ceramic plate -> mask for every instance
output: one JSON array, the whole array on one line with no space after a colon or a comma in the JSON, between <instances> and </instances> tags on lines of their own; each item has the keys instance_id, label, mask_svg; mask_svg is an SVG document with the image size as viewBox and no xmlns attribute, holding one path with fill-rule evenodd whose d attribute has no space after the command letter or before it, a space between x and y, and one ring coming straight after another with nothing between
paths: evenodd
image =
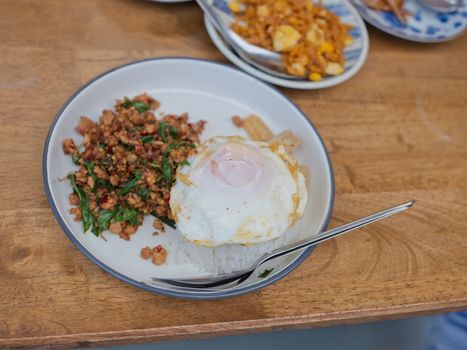
<instances>
[{"instance_id":1,"label":"ceramic plate","mask_svg":"<svg viewBox=\"0 0 467 350\"><path fill-rule=\"evenodd\" d=\"M127 96L132 97L145 91L162 103L157 112L188 113L192 121L203 119L208 121L201 140L217 135L245 135L231 123L231 116L236 115L244 116L253 113L261 116L275 133L291 128L304 142L296 154L300 162L311 170L311 181L308 185L309 199L304 216L293 228L298 231L297 238L304 238L322 231L326 226L332 210L334 189L332 168L326 150L316 130L303 113L288 99L277 90L238 70L219 63L187 58L158 58L129 63L106 72L84 85L61 108L53 122L46 140L43 161L43 171L45 190L54 215L65 233L84 254L100 267L123 281L156 293L180 297L200 299L210 299L234 296L261 288L283 277L295 268L310 254L311 250L302 251L288 257L271 262L274 271L266 278L259 278L257 272L242 284L227 291L217 292L185 292L163 285L151 284L151 277L174 277L200 276L204 273L194 264L177 264L173 258L178 232L167 227L166 232L157 236L152 236L152 217L147 217L130 242L110 233L106 234L107 242L89 233L83 235L81 222L75 222L69 212L68 194L72 192L69 181L58 181L75 169L70 157L63 154L61 143L63 139L73 137L78 144L81 138L75 130L80 116L85 115L96 121L102 110L112 108L116 98ZM168 249L168 259L166 265L156 266L149 261L142 260L139 255L142 247L162 244Z\"/></svg>"},{"instance_id":2,"label":"ceramic plate","mask_svg":"<svg viewBox=\"0 0 467 350\"><path fill-rule=\"evenodd\" d=\"M426 43L433 43L451 40L463 34L467 27L467 6L465 2L458 11L450 13L435 12L423 6L416 0L405 0L404 9L413 15L407 17L407 23L402 23L398 19L392 12L376 11L365 6L362 0L351 0L363 18L369 23L381 30L392 35L408 40Z\"/></svg>"},{"instance_id":3,"label":"ceramic plate","mask_svg":"<svg viewBox=\"0 0 467 350\"><path fill-rule=\"evenodd\" d=\"M207 31L211 39L215 45L228 60L246 72L263 80L276 85L286 87L297 89L319 89L333 86L341 83L349 79L353 76L360 70L367 58L369 47L369 42L368 33L365 25L358 13L350 3L345 0L323 0L322 2L325 7L339 16L342 22L350 24L354 27L350 32L354 40L352 44L347 46L344 51L344 55L346 60L345 71L342 75L327 77L320 81L315 82L306 80L290 80L273 76L252 66L239 57L223 39L206 16L204 20ZM227 1L221 0L211 0L213 4L222 15L226 22L230 22L232 18L231 12L227 5Z\"/></svg>"}]
</instances>

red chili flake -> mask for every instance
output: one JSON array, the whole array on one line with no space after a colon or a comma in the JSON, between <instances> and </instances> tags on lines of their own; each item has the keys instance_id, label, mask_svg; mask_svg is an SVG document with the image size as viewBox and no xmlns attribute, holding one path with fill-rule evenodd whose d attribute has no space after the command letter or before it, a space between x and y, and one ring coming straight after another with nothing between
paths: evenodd
<instances>
[{"instance_id":1,"label":"red chili flake","mask_svg":"<svg viewBox=\"0 0 467 350\"><path fill-rule=\"evenodd\" d=\"M105 195L100 198L99 199L99 205L101 205L107 202L108 198L108 195Z\"/></svg>"},{"instance_id":2,"label":"red chili flake","mask_svg":"<svg viewBox=\"0 0 467 350\"><path fill-rule=\"evenodd\" d=\"M140 154L143 153L144 149L144 147L140 144L138 143L134 145L134 149L136 154Z\"/></svg>"}]
</instances>

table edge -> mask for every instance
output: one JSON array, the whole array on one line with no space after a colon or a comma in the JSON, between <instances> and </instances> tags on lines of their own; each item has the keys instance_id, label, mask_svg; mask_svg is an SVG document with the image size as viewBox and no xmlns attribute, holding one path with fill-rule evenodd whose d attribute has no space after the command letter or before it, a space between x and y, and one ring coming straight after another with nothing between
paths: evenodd
<instances>
[{"instance_id":1,"label":"table edge","mask_svg":"<svg viewBox=\"0 0 467 350\"><path fill-rule=\"evenodd\" d=\"M43 347L54 348L58 347L64 348L118 345L189 339L196 339L283 330L301 329L361 323L449 312L467 310L467 297L463 299L439 302L432 302L393 306L391 307L343 311L310 315L251 320L192 325L166 327L92 333L68 334L49 336L38 336L0 339L0 348Z\"/></svg>"}]
</instances>

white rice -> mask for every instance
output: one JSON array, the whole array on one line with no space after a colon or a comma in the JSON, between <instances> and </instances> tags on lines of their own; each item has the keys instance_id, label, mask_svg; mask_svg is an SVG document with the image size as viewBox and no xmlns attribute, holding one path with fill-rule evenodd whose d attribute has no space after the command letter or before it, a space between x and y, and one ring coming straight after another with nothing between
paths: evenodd
<instances>
[{"instance_id":1,"label":"white rice","mask_svg":"<svg viewBox=\"0 0 467 350\"><path fill-rule=\"evenodd\" d=\"M200 269L207 272L217 274L228 273L242 270L248 268L262 256L276 249L303 238L297 234L298 230L295 227L289 230L280 237L270 241L250 246L244 246L237 244L231 244L219 246L211 248L200 246L186 241L178 231L175 234L177 238L176 247L173 251L175 262L179 264L187 263L195 265Z\"/></svg>"}]
</instances>

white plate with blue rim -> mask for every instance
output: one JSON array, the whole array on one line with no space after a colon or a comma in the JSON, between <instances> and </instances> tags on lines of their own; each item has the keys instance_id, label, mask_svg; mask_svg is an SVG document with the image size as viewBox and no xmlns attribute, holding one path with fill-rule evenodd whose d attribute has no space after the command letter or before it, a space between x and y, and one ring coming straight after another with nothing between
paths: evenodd
<instances>
[{"instance_id":1,"label":"white plate with blue rim","mask_svg":"<svg viewBox=\"0 0 467 350\"><path fill-rule=\"evenodd\" d=\"M403 8L411 14L406 17L406 23L401 22L394 13L385 11L376 11L366 6L362 0L351 0L362 17L369 23L382 31L400 38L412 41L424 43L437 43L452 40L460 36L466 31L467 25L467 4L464 2L456 11L449 13L437 12L430 9L421 4L418 0L406 0Z\"/></svg>"},{"instance_id":2,"label":"white plate with blue rim","mask_svg":"<svg viewBox=\"0 0 467 350\"><path fill-rule=\"evenodd\" d=\"M345 71L341 75L333 76L329 76L319 81L297 80L276 77L252 66L239 57L235 52L222 38L208 18L205 16L204 20L207 31L212 41L222 54L231 62L246 72L264 81L280 86L297 89L322 89L340 84L354 76L362 67L366 60L369 49L369 39L367 30L365 25L358 13L350 3L346 0L323 0L322 3L324 7L338 15L343 23L350 24L353 28L349 31L353 39L352 44L346 46L344 51L345 63ZM232 12L227 5L228 0L211 0L211 2L216 9L221 12L224 18L229 22L233 20Z\"/></svg>"},{"instance_id":3,"label":"white plate with blue rim","mask_svg":"<svg viewBox=\"0 0 467 350\"><path fill-rule=\"evenodd\" d=\"M111 233L105 232L106 241L89 233L83 234L82 222L76 222L68 211L71 207L67 197L72 191L69 181L59 181L76 168L70 157L63 154L61 143L65 138L72 137L78 145L82 138L75 130L80 116L85 115L94 120L98 119L102 110L112 108L116 99L125 96L131 97L146 92L161 102L157 116L163 113L188 113L192 122L202 119L207 121L206 127L201 136L202 140L218 135L233 135L246 136L243 130L233 125L231 119L233 115L245 116L251 114L259 114L275 134L290 128L302 141L302 145L295 154L299 162L311 170L307 184L309 197L303 218L289 230L295 230L297 240L313 235L325 229L332 211L334 194L333 172L327 151L318 133L309 120L293 102L276 89L237 69L217 62L188 58L155 58L130 63L112 69L93 79L76 91L60 109L51 125L45 144L43 160L43 177L45 191L53 213L64 232L80 251L103 270L125 282L155 293L178 297L197 299L216 299L236 296L262 288L284 277L303 262L313 249L308 249L271 261L264 268L272 271L266 278L260 276L263 271L258 271L242 283L225 291L205 291L193 292L180 290L176 287L153 282L150 278L179 278L206 275L201 266L194 262L176 259L180 233L167 226L165 233L153 237L152 219L149 215L128 242ZM141 259L140 250L147 245L151 247L161 244L168 250L167 263L157 267L149 261Z\"/></svg>"}]
</instances>

